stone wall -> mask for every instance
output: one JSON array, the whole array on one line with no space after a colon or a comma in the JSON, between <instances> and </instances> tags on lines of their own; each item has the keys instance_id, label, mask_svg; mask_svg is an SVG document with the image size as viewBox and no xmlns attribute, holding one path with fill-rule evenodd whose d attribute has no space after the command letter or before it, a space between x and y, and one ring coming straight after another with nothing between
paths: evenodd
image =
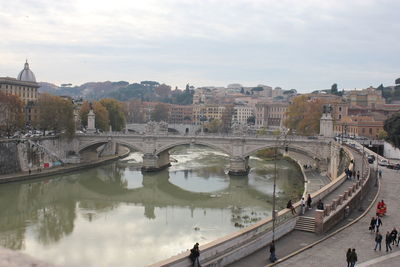
<instances>
[{"instance_id":1,"label":"stone wall","mask_svg":"<svg viewBox=\"0 0 400 267\"><path fill-rule=\"evenodd\" d=\"M47 163L51 164L55 162L67 163L69 157L74 156L69 154L70 151L74 151L74 147L78 144L76 141L58 137L44 137L42 138L38 138L18 140L8 140L0 142L0 174L8 174L23 171L27 171L30 169L33 171L39 168L43 168L43 164Z\"/></svg>"},{"instance_id":2,"label":"stone wall","mask_svg":"<svg viewBox=\"0 0 400 267\"><path fill-rule=\"evenodd\" d=\"M18 151L17 142L13 141L7 141L3 142L0 142L0 174L6 174L18 172L21 170L18 158Z\"/></svg>"}]
</instances>

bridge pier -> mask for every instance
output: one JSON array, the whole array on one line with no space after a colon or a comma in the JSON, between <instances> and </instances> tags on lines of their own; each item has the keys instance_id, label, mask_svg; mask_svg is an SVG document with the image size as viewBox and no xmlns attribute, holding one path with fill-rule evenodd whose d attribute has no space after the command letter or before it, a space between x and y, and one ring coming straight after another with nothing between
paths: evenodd
<instances>
[{"instance_id":1,"label":"bridge pier","mask_svg":"<svg viewBox=\"0 0 400 267\"><path fill-rule=\"evenodd\" d=\"M248 164L249 160L249 156L243 158L241 157L234 157L230 158L230 160L229 175L238 176L243 176L248 174L250 169Z\"/></svg>"},{"instance_id":2,"label":"bridge pier","mask_svg":"<svg viewBox=\"0 0 400 267\"><path fill-rule=\"evenodd\" d=\"M145 153L143 156L143 164L141 170L144 172L153 172L161 170L170 166L171 166L170 161L169 153L168 150L167 150L157 154L159 155L152 153Z\"/></svg>"}]
</instances>

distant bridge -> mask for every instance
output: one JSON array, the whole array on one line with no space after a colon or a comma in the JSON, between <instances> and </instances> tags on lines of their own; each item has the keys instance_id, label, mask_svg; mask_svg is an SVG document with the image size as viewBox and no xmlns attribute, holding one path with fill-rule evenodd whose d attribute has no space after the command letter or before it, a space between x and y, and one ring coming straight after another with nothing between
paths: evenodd
<instances>
[{"instance_id":1,"label":"distant bridge","mask_svg":"<svg viewBox=\"0 0 400 267\"><path fill-rule=\"evenodd\" d=\"M258 136L208 135L180 135L156 134L105 133L101 134L78 134L75 138L78 143L75 148L77 154L87 149L94 148L105 145L101 154L105 155L115 154L117 144L122 145L143 153L143 160L142 171L156 171L164 168L170 166L169 149L181 145L193 144L206 146L223 152L230 157L230 164L229 173L233 175L243 175L247 174L249 169L248 162L249 156L262 149L277 147L284 151L294 151L302 153L314 159L317 165L322 169L328 169L328 173L333 177L336 177L340 149L338 145L329 139L308 139L304 137L294 136L279 137L271 136Z\"/></svg>"}]
</instances>

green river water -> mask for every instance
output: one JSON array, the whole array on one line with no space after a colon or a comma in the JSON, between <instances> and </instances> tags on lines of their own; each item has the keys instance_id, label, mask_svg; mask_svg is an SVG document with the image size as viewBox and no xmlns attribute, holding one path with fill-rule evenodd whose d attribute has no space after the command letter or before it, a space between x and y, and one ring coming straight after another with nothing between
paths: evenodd
<instances>
[{"instance_id":1,"label":"green river water","mask_svg":"<svg viewBox=\"0 0 400 267\"><path fill-rule=\"evenodd\" d=\"M274 169L274 162L254 157L250 158L251 171L248 176L238 177L230 177L226 174L229 163L228 155L200 146L180 146L170 150L171 158L175 160L170 168L156 173L142 174L140 170L141 154L132 152L127 158L114 163L91 169L32 181L0 185L0 243L4 247L23 252L41 260L63 266L144 266L177 254L190 248L198 241L201 245L250 225L270 215ZM278 170L277 187L279 208L283 208L289 198L298 199L303 190L302 175L296 164L290 160L281 159L277 162Z\"/></svg>"}]
</instances>

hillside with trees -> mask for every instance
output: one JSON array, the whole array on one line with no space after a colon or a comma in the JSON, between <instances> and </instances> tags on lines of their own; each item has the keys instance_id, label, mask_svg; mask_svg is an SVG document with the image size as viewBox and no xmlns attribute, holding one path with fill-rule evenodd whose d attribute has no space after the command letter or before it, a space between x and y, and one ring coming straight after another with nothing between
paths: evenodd
<instances>
[{"instance_id":1,"label":"hillside with trees","mask_svg":"<svg viewBox=\"0 0 400 267\"><path fill-rule=\"evenodd\" d=\"M39 89L39 93L47 93L60 96L69 96L73 98L82 98L89 101L107 98L113 98L119 101L127 101L135 99L143 101L154 101L174 104L187 105L192 104L194 90L189 88L189 86L184 90L180 90L176 88L172 91L170 86L153 81L143 81L139 83L134 83L130 84L125 81L113 82L108 81L104 82L90 82L77 86L73 86L70 84L62 84L62 86L58 86L48 83L40 83L41 87Z\"/></svg>"}]
</instances>

